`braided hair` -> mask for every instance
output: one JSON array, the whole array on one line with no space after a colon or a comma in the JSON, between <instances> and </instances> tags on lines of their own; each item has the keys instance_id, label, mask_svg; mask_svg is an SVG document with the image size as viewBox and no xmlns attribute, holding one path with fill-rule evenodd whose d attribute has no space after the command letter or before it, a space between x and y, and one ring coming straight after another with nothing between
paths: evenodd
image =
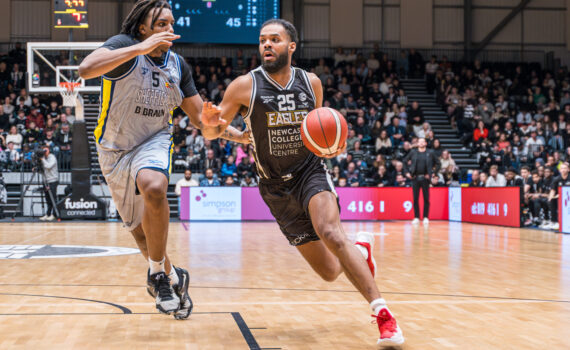
<instances>
[{"instance_id":1,"label":"braided hair","mask_svg":"<svg viewBox=\"0 0 570 350\"><path fill-rule=\"evenodd\" d=\"M164 8L172 10L170 4L165 0L138 0L125 20L122 25L120 34L126 34L136 38L140 37L139 26L143 24L149 12L154 9L158 9L153 15L151 23L151 29L153 29L155 21L156 21Z\"/></svg>"}]
</instances>

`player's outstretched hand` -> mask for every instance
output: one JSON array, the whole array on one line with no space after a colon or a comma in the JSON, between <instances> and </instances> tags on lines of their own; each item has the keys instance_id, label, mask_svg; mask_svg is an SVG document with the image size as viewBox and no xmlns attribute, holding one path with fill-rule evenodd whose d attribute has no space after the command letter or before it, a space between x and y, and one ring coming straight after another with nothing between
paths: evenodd
<instances>
[{"instance_id":1,"label":"player's outstretched hand","mask_svg":"<svg viewBox=\"0 0 570 350\"><path fill-rule=\"evenodd\" d=\"M322 157L327 158L334 158L341 154L345 152L347 146L346 141L343 146L338 148L336 152L328 155L322 155Z\"/></svg>"},{"instance_id":2,"label":"player's outstretched hand","mask_svg":"<svg viewBox=\"0 0 570 350\"><path fill-rule=\"evenodd\" d=\"M210 102L204 102L201 115L201 121L204 126L209 126L214 127L226 124L227 123L225 119L221 118L221 110L218 106L214 105Z\"/></svg>"},{"instance_id":3,"label":"player's outstretched hand","mask_svg":"<svg viewBox=\"0 0 570 350\"><path fill-rule=\"evenodd\" d=\"M182 36L167 32L162 32L154 34L142 42L138 44L142 52L141 54L147 54L151 52L157 48L164 45L173 46L172 40L173 41L180 38Z\"/></svg>"}]
</instances>

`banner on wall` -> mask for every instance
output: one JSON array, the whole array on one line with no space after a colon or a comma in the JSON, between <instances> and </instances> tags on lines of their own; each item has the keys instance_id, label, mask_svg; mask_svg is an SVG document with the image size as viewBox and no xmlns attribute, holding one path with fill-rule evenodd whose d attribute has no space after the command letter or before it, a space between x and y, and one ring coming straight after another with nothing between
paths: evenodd
<instances>
[{"instance_id":1,"label":"banner on wall","mask_svg":"<svg viewBox=\"0 0 570 350\"><path fill-rule=\"evenodd\" d=\"M388 187L384 188L337 188L340 202L342 220L410 220L414 218L412 188L405 188ZM438 220L447 220L449 215L448 210L448 188L430 188L430 206L429 219ZM420 191L420 215L423 215L423 196Z\"/></svg>"},{"instance_id":2,"label":"banner on wall","mask_svg":"<svg viewBox=\"0 0 570 350\"><path fill-rule=\"evenodd\" d=\"M269 209L261 197L258 188L254 187L250 188L200 187L183 188L179 206L181 220L219 220L270 221L274 220ZM414 218L412 188L337 188L341 210L341 220L410 220ZM447 220L449 216L448 188L431 188L430 193L430 213L429 218L433 220ZM420 209L423 213L423 200L420 195Z\"/></svg>"},{"instance_id":3,"label":"banner on wall","mask_svg":"<svg viewBox=\"0 0 570 350\"><path fill-rule=\"evenodd\" d=\"M461 220L465 222L520 227L520 187L496 187L486 188L470 187L468 188L462 188L461 195Z\"/></svg>"},{"instance_id":4,"label":"banner on wall","mask_svg":"<svg viewBox=\"0 0 570 350\"><path fill-rule=\"evenodd\" d=\"M449 221L462 221L462 217L461 212L462 208L461 195L462 188L458 187L450 187L449 190Z\"/></svg>"},{"instance_id":5,"label":"banner on wall","mask_svg":"<svg viewBox=\"0 0 570 350\"><path fill-rule=\"evenodd\" d=\"M241 188L237 187L192 187L188 188L184 188L180 200L180 218L183 220L200 220L223 221L241 220L242 205L241 196Z\"/></svg>"},{"instance_id":6,"label":"banner on wall","mask_svg":"<svg viewBox=\"0 0 570 350\"><path fill-rule=\"evenodd\" d=\"M564 233L570 233L570 187L561 187L559 190L559 213L560 231Z\"/></svg>"}]
</instances>

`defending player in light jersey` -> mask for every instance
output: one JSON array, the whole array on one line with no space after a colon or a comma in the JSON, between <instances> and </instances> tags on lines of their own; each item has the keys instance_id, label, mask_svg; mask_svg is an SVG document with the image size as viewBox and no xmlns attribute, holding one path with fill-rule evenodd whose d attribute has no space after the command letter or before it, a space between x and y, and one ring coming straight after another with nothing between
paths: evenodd
<instances>
[{"instance_id":1,"label":"defending player in light jersey","mask_svg":"<svg viewBox=\"0 0 570 350\"><path fill-rule=\"evenodd\" d=\"M360 233L355 246L349 242L340 223L338 200L334 187L321 158L310 152L303 144L300 133L302 118L292 117L306 114L313 109L322 106L323 95L321 82L315 75L291 66L291 59L296 47L297 33L293 25L285 20L275 19L263 23L259 39L259 49L263 65L247 74L239 77L230 84L219 107L204 103L201 117L203 135L210 139L220 136L238 112L242 114L250 132L257 172L260 178L259 190L262 196L290 244L296 247L312 268L326 281L334 281L342 271L371 305L380 332L379 345L398 345L404 342L402 333L375 284L374 277L376 267L372 254L373 236Z\"/></svg>"},{"instance_id":2,"label":"defending player in light jersey","mask_svg":"<svg viewBox=\"0 0 570 350\"><path fill-rule=\"evenodd\" d=\"M133 235L143 255L148 261L150 266L147 278L148 291L156 300L156 307L161 313L172 314L179 319L188 318L192 309L192 302L188 294L189 273L184 269L172 266L166 255L167 236L169 221L169 208L166 195L171 166L171 155L173 148L171 129L171 113L178 105L188 115L192 124L198 126L202 101L196 90L190 68L180 56L170 50L173 40L181 37L173 33L174 20L168 0L138 0L123 23L121 33L108 39L103 46L86 57L80 65L79 72L82 78L102 77L100 116L95 133L99 162L115 203L126 227ZM248 142L248 135L229 127L223 134L224 138L240 142Z\"/></svg>"}]
</instances>

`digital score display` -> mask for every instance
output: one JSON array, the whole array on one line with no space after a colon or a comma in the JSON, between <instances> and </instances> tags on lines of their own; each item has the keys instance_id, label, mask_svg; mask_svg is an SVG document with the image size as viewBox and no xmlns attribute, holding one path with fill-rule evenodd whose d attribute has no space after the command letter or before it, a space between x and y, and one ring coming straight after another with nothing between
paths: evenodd
<instances>
[{"instance_id":1,"label":"digital score display","mask_svg":"<svg viewBox=\"0 0 570 350\"><path fill-rule=\"evenodd\" d=\"M175 20L175 34L182 35L178 42L197 43L248 44L258 44L260 26L268 19L280 17L280 0L170 0Z\"/></svg>"},{"instance_id":2,"label":"digital score display","mask_svg":"<svg viewBox=\"0 0 570 350\"><path fill-rule=\"evenodd\" d=\"M87 0L54 0L54 24L55 28L88 28L87 13Z\"/></svg>"}]
</instances>

